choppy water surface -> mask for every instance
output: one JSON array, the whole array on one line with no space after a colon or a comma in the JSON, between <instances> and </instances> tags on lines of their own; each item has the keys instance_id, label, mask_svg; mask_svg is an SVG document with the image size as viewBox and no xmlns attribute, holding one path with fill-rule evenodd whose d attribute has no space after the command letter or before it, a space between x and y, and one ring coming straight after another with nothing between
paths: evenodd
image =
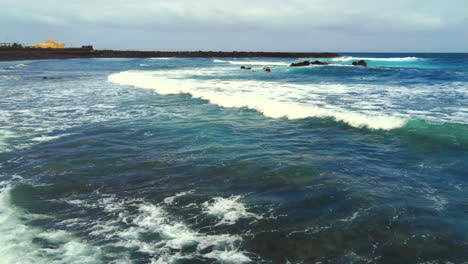
<instances>
[{"instance_id":1,"label":"choppy water surface","mask_svg":"<svg viewBox=\"0 0 468 264\"><path fill-rule=\"evenodd\" d=\"M93 59L0 62L0 263L345 263L468 263L468 54L348 54L344 57L322 60L334 63L328 66L288 67L293 59L190 59L176 58L154 59ZM364 58L369 64L368 68L350 66L351 62ZM253 71L239 70L240 65L252 66ZM272 73L262 72L264 66L272 67Z\"/></svg>"}]
</instances>

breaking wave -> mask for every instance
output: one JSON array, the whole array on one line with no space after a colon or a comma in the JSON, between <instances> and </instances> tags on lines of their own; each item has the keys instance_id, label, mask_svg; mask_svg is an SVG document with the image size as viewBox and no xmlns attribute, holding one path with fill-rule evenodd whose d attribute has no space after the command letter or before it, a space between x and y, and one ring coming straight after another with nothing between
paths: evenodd
<instances>
[{"instance_id":1,"label":"breaking wave","mask_svg":"<svg viewBox=\"0 0 468 264\"><path fill-rule=\"evenodd\" d=\"M248 65L267 66L288 66L291 64L284 62L280 62L262 61L228 61L216 59L212 61L216 63L227 63L235 65Z\"/></svg>"},{"instance_id":2,"label":"breaking wave","mask_svg":"<svg viewBox=\"0 0 468 264\"><path fill-rule=\"evenodd\" d=\"M176 58L173 57L161 57L157 58L149 58L152 60L171 60Z\"/></svg>"},{"instance_id":3,"label":"breaking wave","mask_svg":"<svg viewBox=\"0 0 468 264\"><path fill-rule=\"evenodd\" d=\"M8 66L1 68L0 67L0 71L16 70L19 69L26 68L30 65L23 63L18 64L9 66Z\"/></svg>"},{"instance_id":4,"label":"breaking wave","mask_svg":"<svg viewBox=\"0 0 468 264\"><path fill-rule=\"evenodd\" d=\"M101 258L100 250L94 246L88 244L67 231L56 229L43 229L30 225L29 222L42 219L47 219L49 216L31 214L15 206L11 202L11 191L13 186L6 182L0 182L0 264L56 264L69 263L73 264L90 263L102 263ZM48 245L45 247L41 247L37 245L42 243Z\"/></svg>"},{"instance_id":5,"label":"breaking wave","mask_svg":"<svg viewBox=\"0 0 468 264\"><path fill-rule=\"evenodd\" d=\"M345 62L355 60L360 60L377 61L396 62L405 62L421 60L423 59L416 57L406 57L386 58L378 58L362 57L342 56L344 57L333 58L332 61L343 62Z\"/></svg>"},{"instance_id":6,"label":"breaking wave","mask_svg":"<svg viewBox=\"0 0 468 264\"><path fill-rule=\"evenodd\" d=\"M89 227L90 236L107 242L109 247L135 249L148 255L153 263L177 263L177 260L206 258L213 259L227 263L241 263L250 262L250 259L239 247L242 242L242 237L238 235L224 234L206 234L193 229L182 221L173 216L167 211L166 206L172 204L173 199L166 198L162 204L155 204L136 199L120 199L113 195L106 195L95 202L80 200L69 200L68 203L82 207L87 207L93 210L99 209L116 217L105 220ZM173 198L179 197L193 192L177 193ZM157 237L156 241L144 239L149 236ZM73 224L73 220L67 224ZM78 225L79 219L75 219Z\"/></svg>"},{"instance_id":7,"label":"breaking wave","mask_svg":"<svg viewBox=\"0 0 468 264\"><path fill-rule=\"evenodd\" d=\"M238 201L242 197L238 196L233 196L229 198L217 197L212 199L212 201L208 201L203 204L205 213L209 215L217 217L220 221L215 225L231 225L236 223L239 219L244 218L250 218L261 219L262 217L252 213L248 212L244 204Z\"/></svg>"},{"instance_id":8,"label":"breaking wave","mask_svg":"<svg viewBox=\"0 0 468 264\"><path fill-rule=\"evenodd\" d=\"M223 82L212 80L198 80L187 78L191 74L197 74L195 71L157 71L153 72L147 71L128 71L109 75L108 81L123 85L130 85L141 88L151 89L162 95L187 93L196 98L204 99L214 104L225 107L244 107L256 110L271 118L278 118L301 119L310 117L327 118L333 118L354 127L389 130L401 127L407 123L409 119L376 112L354 112L338 106L328 104L321 99L322 95L310 93L311 87L307 85L291 84L280 84L275 82L247 81L241 81L235 80ZM332 85L324 85L323 90L337 88ZM305 98L314 103L303 102L301 96L308 96ZM202 75L206 73L202 71L197 73Z\"/></svg>"},{"instance_id":9,"label":"breaking wave","mask_svg":"<svg viewBox=\"0 0 468 264\"><path fill-rule=\"evenodd\" d=\"M68 218L62 219L40 214L33 214L16 206L11 201L12 192L16 186L5 181L0 183L0 264L43 264L84 263L89 264L110 263L104 260L116 260L111 263L133 263L127 252L133 250L143 253L151 263L177 263L182 260L193 259L207 259L216 260L222 263L246 263L252 261L249 253L242 251L241 246L243 240L241 235L225 233L218 234L204 233L192 228L181 220L168 212L167 206L171 204L173 199L167 200L160 204L147 202L140 199L119 198L114 195L96 193L87 198L63 198L55 202L66 203L73 208L82 212L88 212L85 217ZM247 212L244 205L235 199L213 198L214 203L231 203L235 205L235 211L230 210L233 206L227 206L226 210L241 215L232 217L237 219L248 216L255 215ZM54 224L46 229L30 223L38 220L47 221ZM105 216L96 218L90 216L90 211ZM193 192L190 191L176 194L174 199ZM76 237L74 230L79 230L80 237ZM92 241L100 241L98 245L94 245Z\"/></svg>"}]
</instances>

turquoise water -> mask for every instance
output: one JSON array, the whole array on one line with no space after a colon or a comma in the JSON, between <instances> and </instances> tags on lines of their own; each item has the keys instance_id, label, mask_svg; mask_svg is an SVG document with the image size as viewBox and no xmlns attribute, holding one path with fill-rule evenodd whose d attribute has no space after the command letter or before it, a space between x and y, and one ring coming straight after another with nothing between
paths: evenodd
<instances>
[{"instance_id":1,"label":"turquoise water","mask_svg":"<svg viewBox=\"0 0 468 264\"><path fill-rule=\"evenodd\" d=\"M96 59L0 62L0 263L303 263L468 263L468 54L345 54L337 59L319 59L333 65L290 68L289 64L301 59L234 58ZM368 61L368 68L349 66L359 58ZM240 65L251 66L254 71L240 70ZM272 73L262 72L263 66L271 66Z\"/></svg>"}]
</instances>

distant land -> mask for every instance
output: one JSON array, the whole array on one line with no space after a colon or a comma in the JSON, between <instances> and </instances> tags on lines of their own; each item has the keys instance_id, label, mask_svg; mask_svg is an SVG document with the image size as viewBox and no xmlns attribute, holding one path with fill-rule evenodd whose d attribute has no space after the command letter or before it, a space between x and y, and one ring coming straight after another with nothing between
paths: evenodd
<instances>
[{"instance_id":1,"label":"distant land","mask_svg":"<svg viewBox=\"0 0 468 264\"><path fill-rule=\"evenodd\" d=\"M41 48L19 48L14 49L4 48L0 48L0 61L25 60L58 59L91 58L129 58L172 57L188 57L192 58L197 57L224 57L243 58L260 57L283 58L330 58L339 57L340 55L336 53L319 53L303 52L299 53L283 52L239 52L235 51L231 52L209 51L134 51L112 50L97 50L82 48L49 49Z\"/></svg>"}]
</instances>

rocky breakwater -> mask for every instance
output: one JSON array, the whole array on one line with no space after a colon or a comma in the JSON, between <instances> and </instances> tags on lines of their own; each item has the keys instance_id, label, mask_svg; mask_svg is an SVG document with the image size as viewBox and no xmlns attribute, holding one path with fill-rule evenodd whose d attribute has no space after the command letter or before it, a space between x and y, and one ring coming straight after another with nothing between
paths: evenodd
<instances>
[{"instance_id":1,"label":"rocky breakwater","mask_svg":"<svg viewBox=\"0 0 468 264\"><path fill-rule=\"evenodd\" d=\"M333 58L341 56L336 53L301 53L279 52L235 52L199 51L129 51L107 50L92 50L81 48L49 49L35 48L6 49L0 49L0 61L15 60L27 60L50 59L86 58L129 58L174 57L189 57L224 58L293 58L310 57Z\"/></svg>"}]
</instances>

